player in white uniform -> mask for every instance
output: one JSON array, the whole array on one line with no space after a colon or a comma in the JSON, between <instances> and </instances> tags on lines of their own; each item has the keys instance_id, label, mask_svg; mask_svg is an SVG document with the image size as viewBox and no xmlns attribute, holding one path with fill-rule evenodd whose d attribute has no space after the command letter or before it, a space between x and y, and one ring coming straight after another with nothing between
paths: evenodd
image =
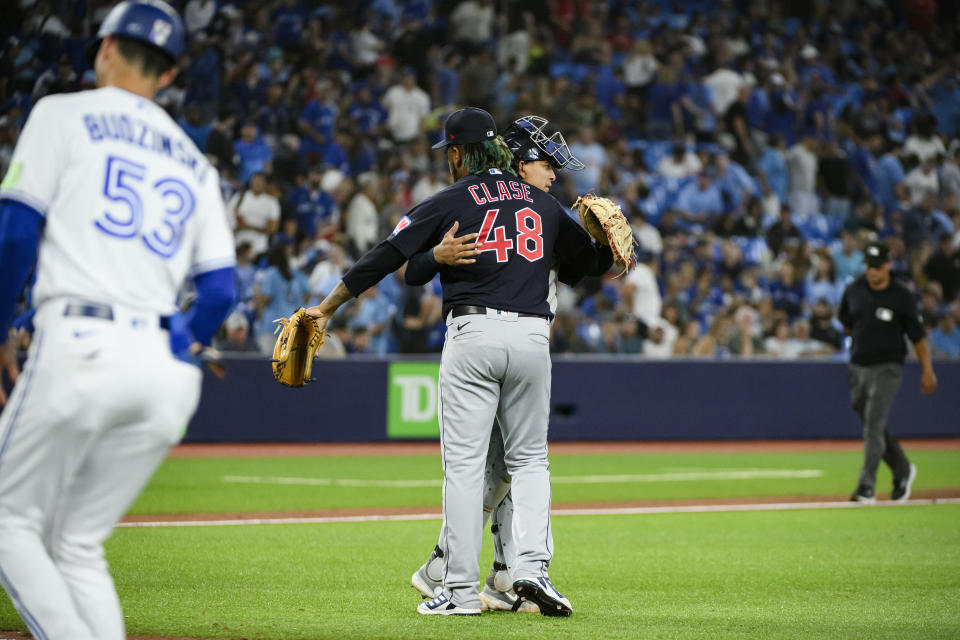
<instances>
[{"instance_id":1,"label":"player in white uniform","mask_svg":"<svg viewBox=\"0 0 960 640\"><path fill-rule=\"evenodd\" d=\"M38 271L33 292L36 329L25 366L0 417L0 581L33 636L41 640L119 640L125 637L122 611L104 557L103 544L169 450L180 439L200 399L201 371L189 358L217 330L233 300L234 247L220 193L218 175L181 129L152 99L176 74L174 63L184 48L184 26L170 5L154 0L121 3L109 13L98 33L95 51L96 90L47 97L37 103L25 126L0 189L0 341L0 367L16 370L13 348L5 341L13 308L35 259ZM199 294L190 312L178 313L175 305L177 291L191 276Z\"/></svg>"}]
</instances>

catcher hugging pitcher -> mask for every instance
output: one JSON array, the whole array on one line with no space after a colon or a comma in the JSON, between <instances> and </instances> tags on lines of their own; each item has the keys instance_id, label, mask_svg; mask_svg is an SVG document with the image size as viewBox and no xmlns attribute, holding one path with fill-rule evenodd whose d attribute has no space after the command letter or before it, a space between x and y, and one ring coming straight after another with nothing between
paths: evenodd
<instances>
[{"instance_id":1,"label":"catcher hugging pitcher","mask_svg":"<svg viewBox=\"0 0 960 640\"><path fill-rule=\"evenodd\" d=\"M440 276L447 329L440 369L438 413L444 474L443 499L444 523L438 545L428 562L415 573L411 582L426 599L416 609L423 615L480 615L485 608L539 610L543 615L569 616L572 605L552 584L547 571L553 556L547 445L550 393L549 331L554 311L555 278L572 285L586 275L606 273L615 258L624 270L632 262L633 240L626 221L612 202L609 215L598 211L599 197L579 201L585 216L596 213L596 242L547 191L558 167L580 168L559 132L546 133L546 121L533 115L517 120L503 138L486 110L468 107L452 113L444 125L443 139L433 147L445 151L453 184L413 208L386 239L361 258L322 303L305 311L317 324L301 322L305 336L287 335L287 344L310 343L313 331L322 332L336 309L409 261L407 281ZM498 539L497 563L481 594L478 590L482 529L495 507L494 529Z\"/></svg>"}]
</instances>

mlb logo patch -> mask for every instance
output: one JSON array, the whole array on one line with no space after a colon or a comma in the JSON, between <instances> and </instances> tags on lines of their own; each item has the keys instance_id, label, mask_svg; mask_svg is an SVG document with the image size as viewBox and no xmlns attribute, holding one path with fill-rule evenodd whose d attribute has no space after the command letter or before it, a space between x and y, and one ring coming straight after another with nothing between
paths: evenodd
<instances>
[{"instance_id":1,"label":"mlb logo patch","mask_svg":"<svg viewBox=\"0 0 960 640\"><path fill-rule=\"evenodd\" d=\"M405 215L398 223L393 231L391 235L393 236L397 234L402 230L407 227L411 224L411 220Z\"/></svg>"},{"instance_id":2,"label":"mlb logo patch","mask_svg":"<svg viewBox=\"0 0 960 640\"><path fill-rule=\"evenodd\" d=\"M156 20L153 25L150 36L150 40L155 44L162 47L168 40L172 32L172 27L168 22L161 20Z\"/></svg>"}]
</instances>

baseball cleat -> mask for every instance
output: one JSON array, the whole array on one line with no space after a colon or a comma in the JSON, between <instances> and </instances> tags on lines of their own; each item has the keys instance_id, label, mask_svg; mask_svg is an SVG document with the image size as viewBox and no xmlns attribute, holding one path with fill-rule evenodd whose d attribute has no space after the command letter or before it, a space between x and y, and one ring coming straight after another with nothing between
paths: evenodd
<instances>
[{"instance_id":1,"label":"baseball cleat","mask_svg":"<svg viewBox=\"0 0 960 640\"><path fill-rule=\"evenodd\" d=\"M865 504L876 504L876 499L873 490L867 487L862 486L858 486L858 488L851 494L850 499L851 502L857 502Z\"/></svg>"},{"instance_id":2,"label":"baseball cleat","mask_svg":"<svg viewBox=\"0 0 960 640\"><path fill-rule=\"evenodd\" d=\"M513 583L514 591L519 597L537 604L542 615L549 616L570 616L572 612L572 607L568 599L564 598L555 588L546 576L519 578Z\"/></svg>"},{"instance_id":3,"label":"baseball cleat","mask_svg":"<svg viewBox=\"0 0 960 640\"><path fill-rule=\"evenodd\" d=\"M891 496L892 501L904 501L908 500L911 494L911 488L917 474L917 466L910 464L908 476L904 478L895 479L894 484L894 489Z\"/></svg>"},{"instance_id":4,"label":"baseball cleat","mask_svg":"<svg viewBox=\"0 0 960 640\"><path fill-rule=\"evenodd\" d=\"M519 601L518 597L512 591L500 591L487 585L485 585L479 596L483 604L482 611L513 611L539 613L539 607L533 602L527 600Z\"/></svg>"},{"instance_id":5,"label":"baseball cleat","mask_svg":"<svg viewBox=\"0 0 960 640\"><path fill-rule=\"evenodd\" d=\"M417 590L425 600L434 598L442 592L442 583L436 582L430 579L423 567L421 567L411 575L411 586Z\"/></svg>"},{"instance_id":6,"label":"baseball cleat","mask_svg":"<svg viewBox=\"0 0 960 640\"><path fill-rule=\"evenodd\" d=\"M431 600L419 604L417 608L418 613L426 615L447 615L470 616L478 616L482 613L480 608L470 608L460 607L449 601L447 597L444 593L440 593L438 596Z\"/></svg>"}]
</instances>

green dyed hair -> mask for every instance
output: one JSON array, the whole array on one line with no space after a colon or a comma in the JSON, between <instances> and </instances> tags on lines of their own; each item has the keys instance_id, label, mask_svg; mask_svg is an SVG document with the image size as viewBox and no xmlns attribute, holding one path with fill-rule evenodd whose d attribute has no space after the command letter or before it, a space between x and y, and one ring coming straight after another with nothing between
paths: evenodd
<instances>
[{"instance_id":1,"label":"green dyed hair","mask_svg":"<svg viewBox=\"0 0 960 640\"><path fill-rule=\"evenodd\" d=\"M462 146L466 170L472 174L483 172L488 169L495 168L511 174L515 173L512 167L513 155L509 148L499 134L495 139L468 144Z\"/></svg>"}]
</instances>

